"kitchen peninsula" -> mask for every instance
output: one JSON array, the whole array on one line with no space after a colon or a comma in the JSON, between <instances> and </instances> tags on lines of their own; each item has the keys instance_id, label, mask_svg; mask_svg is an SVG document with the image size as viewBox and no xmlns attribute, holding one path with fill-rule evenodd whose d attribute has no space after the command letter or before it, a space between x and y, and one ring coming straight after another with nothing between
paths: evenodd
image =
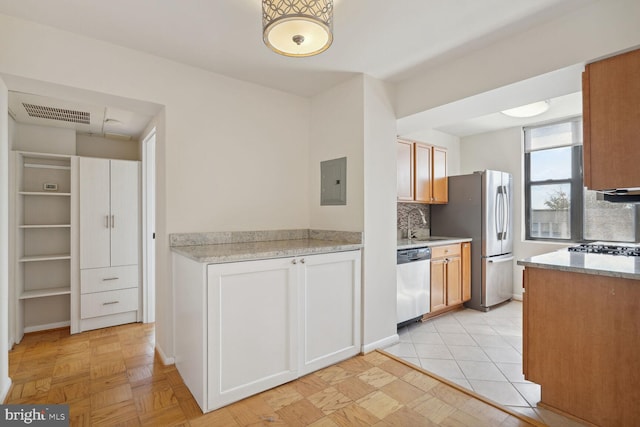
<instances>
[{"instance_id":1,"label":"kitchen peninsula","mask_svg":"<svg viewBox=\"0 0 640 427\"><path fill-rule=\"evenodd\" d=\"M523 367L525 378L541 385L541 406L548 407L600 426L633 426L640 418L640 321L640 257L572 252L562 250L517 261L524 266L523 327Z\"/></svg>"},{"instance_id":2,"label":"kitchen peninsula","mask_svg":"<svg viewBox=\"0 0 640 427\"><path fill-rule=\"evenodd\" d=\"M175 365L204 413L292 380L360 353L361 284L360 275L362 233L309 230L175 234L170 236L173 261L173 283L175 318Z\"/></svg>"}]
</instances>

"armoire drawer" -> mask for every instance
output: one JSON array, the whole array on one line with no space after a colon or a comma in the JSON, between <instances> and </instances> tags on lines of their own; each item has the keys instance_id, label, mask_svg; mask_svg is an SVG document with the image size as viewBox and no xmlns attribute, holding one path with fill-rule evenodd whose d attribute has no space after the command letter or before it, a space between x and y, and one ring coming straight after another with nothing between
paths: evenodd
<instances>
[{"instance_id":1,"label":"armoire drawer","mask_svg":"<svg viewBox=\"0 0 640 427\"><path fill-rule=\"evenodd\" d=\"M81 269L81 294L107 291L137 287L139 283L138 265L132 265L128 266L124 266L89 269Z\"/></svg>"},{"instance_id":2,"label":"armoire drawer","mask_svg":"<svg viewBox=\"0 0 640 427\"><path fill-rule=\"evenodd\" d=\"M138 310L138 288L130 288L104 292L99 292L81 295L81 318L83 319L114 314L119 313Z\"/></svg>"}]
</instances>

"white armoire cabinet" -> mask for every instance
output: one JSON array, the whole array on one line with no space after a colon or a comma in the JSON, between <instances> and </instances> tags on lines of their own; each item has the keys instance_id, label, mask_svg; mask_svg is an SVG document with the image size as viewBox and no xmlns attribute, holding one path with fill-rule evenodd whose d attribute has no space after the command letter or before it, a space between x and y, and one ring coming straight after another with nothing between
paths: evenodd
<instances>
[{"instance_id":1,"label":"white armoire cabinet","mask_svg":"<svg viewBox=\"0 0 640 427\"><path fill-rule=\"evenodd\" d=\"M80 307L81 329L86 330L139 321L141 317L139 308L140 294L139 284L140 236L140 166L138 161L116 160L82 157L79 162L80 212Z\"/></svg>"}]
</instances>

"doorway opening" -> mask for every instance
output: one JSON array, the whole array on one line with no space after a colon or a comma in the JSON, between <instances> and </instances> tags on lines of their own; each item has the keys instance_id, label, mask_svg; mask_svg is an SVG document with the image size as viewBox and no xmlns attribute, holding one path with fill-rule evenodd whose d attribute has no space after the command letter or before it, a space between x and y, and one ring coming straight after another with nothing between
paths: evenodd
<instances>
[{"instance_id":1,"label":"doorway opening","mask_svg":"<svg viewBox=\"0 0 640 427\"><path fill-rule=\"evenodd\" d=\"M156 130L155 126L143 140L142 145L142 163L143 223L143 234L142 232L143 243L143 323L150 323L155 321L155 239L156 175L156 160L155 156L156 150Z\"/></svg>"}]
</instances>

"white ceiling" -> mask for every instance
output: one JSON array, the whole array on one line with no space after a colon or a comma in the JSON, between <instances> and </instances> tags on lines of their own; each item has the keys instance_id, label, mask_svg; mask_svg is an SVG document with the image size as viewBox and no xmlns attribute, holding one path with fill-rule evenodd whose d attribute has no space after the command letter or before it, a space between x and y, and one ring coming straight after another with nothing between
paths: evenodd
<instances>
[{"instance_id":1,"label":"white ceiling","mask_svg":"<svg viewBox=\"0 0 640 427\"><path fill-rule=\"evenodd\" d=\"M315 57L301 58L283 57L267 49L262 40L261 27L261 0L0 0L0 13L21 18L156 55L246 81L304 96L314 95L347 79L355 73L363 73L382 80L397 82L417 75L431 67L464 55L474 50L516 34L577 7L582 7L595 0L334 0L334 41L329 50Z\"/></svg>"}]
</instances>

